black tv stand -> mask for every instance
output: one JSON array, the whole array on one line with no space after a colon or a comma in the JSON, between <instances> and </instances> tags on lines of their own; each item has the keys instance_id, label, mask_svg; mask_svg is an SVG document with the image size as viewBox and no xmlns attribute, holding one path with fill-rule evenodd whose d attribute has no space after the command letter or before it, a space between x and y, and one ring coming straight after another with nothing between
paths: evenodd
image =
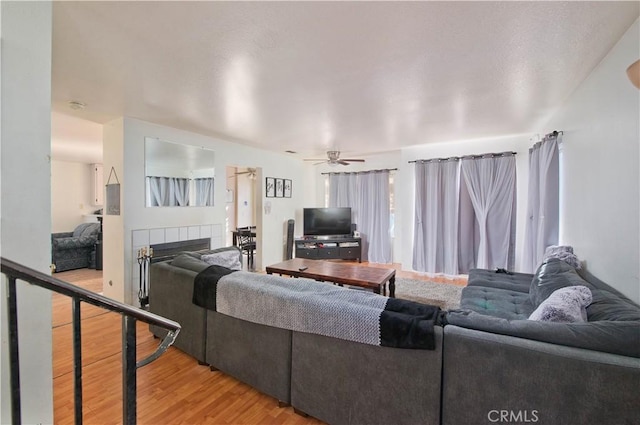
<instances>
[{"instance_id":1,"label":"black tv stand","mask_svg":"<svg viewBox=\"0 0 640 425\"><path fill-rule=\"evenodd\" d=\"M331 259L357 260L361 263L361 238L356 238L346 235L339 235L335 236L307 236L295 240L295 258L318 259L316 260Z\"/></svg>"}]
</instances>

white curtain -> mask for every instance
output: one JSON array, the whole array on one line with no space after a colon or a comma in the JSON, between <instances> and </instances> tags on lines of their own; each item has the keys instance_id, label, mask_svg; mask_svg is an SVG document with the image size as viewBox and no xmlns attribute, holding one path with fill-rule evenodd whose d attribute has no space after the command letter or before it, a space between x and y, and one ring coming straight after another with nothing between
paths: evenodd
<instances>
[{"instance_id":1,"label":"white curtain","mask_svg":"<svg viewBox=\"0 0 640 425\"><path fill-rule=\"evenodd\" d=\"M214 206L214 178L196 178L195 181L196 206Z\"/></svg>"},{"instance_id":2,"label":"white curtain","mask_svg":"<svg viewBox=\"0 0 640 425\"><path fill-rule=\"evenodd\" d=\"M172 205L181 206L189 206L189 179L185 178L169 178L173 189L173 195L170 199L170 202L173 202Z\"/></svg>"},{"instance_id":3,"label":"white curtain","mask_svg":"<svg viewBox=\"0 0 640 425\"><path fill-rule=\"evenodd\" d=\"M457 157L449 160L436 160L425 162L416 162L415 171L415 182L416 186L415 203L413 269L417 271L454 275L459 273L458 259L459 197L459 163Z\"/></svg>"},{"instance_id":4,"label":"white curtain","mask_svg":"<svg viewBox=\"0 0 640 425\"><path fill-rule=\"evenodd\" d=\"M159 177L147 177L149 190L150 206L187 206L189 199L189 179L183 178Z\"/></svg>"},{"instance_id":5,"label":"white curtain","mask_svg":"<svg viewBox=\"0 0 640 425\"><path fill-rule=\"evenodd\" d=\"M504 268L513 270L514 262L515 222L516 210L516 176L515 157L508 153L500 156L488 155L479 158L473 157L466 157L461 160L461 174L478 223L479 243L477 250L476 267L487 269ZM460 234L461 239L475 237L471 234Z\"/></svg>"},{"instance_id":6,"label":"white curtain","mask_svg":"<svg viewBox=\"0 0 640 425\"><path fill-rule=\"evenodd\" d=\"M561 137L557 133L547 135L543 141L535 144L529 151L529 178L527 212L523 265L523 272L533 273L542 261L546 247L558 244L559 234L559 159L558 146Z\"/></svg>"},{"instance_id":7,"label":"white curtain","mask_svg":"<svg viewBox=\"0 0 640 425\"><path fill-rule=\"evenodd\" d=\"M150 206L169 206L169 202L170 186L169 179L164 177L147 177L149 192Z\"/></svg>"},{"instance_id":8,"label":"white curtain","mask_svg":"<svg viewBox=\"0 0 640 425\"><path fill-rule=\"evenodd\" d=\"M379 263L392 263L392 256L390 226L390 209L389 170L356 173L334 174L329 174L329 207L350 207L352 211L352 219L361 235L362 239L362 260Z\"/></svg>"}]
</instances>

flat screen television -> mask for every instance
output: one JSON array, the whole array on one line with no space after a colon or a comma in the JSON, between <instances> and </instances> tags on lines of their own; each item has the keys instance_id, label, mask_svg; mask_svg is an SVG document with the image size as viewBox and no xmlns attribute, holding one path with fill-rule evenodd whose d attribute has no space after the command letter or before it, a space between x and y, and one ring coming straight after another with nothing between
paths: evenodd
<instances>
[{"instance_id":1,"label":"flat screen television","mask_svg":"<svg viewBox=\"0 0 640 425\"><path fill-rule=\"evenodd\" d=\"M338 208L304 208L303 221L303 232L304 236L351 236L351 208L345 207Z\"/></svg>"}]
</instances>

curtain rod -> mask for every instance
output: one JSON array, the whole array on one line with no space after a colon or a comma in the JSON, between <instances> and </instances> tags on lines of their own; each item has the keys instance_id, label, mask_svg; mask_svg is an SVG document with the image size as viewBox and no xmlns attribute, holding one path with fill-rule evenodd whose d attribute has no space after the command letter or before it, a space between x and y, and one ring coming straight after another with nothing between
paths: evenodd
<instances>
[{"instance_id":1,"label":"curtain rod","mask_svg":"<svg viewBox=\"0 0 640 425\"><path fill-rule=\"evenodd\" d=\"M543 138L542 137L541 139L539 134L535 134L530 140L530 141L535 139L539 142L546 140L548 138L552 137L556 137L556 139L559 135L563 135L563 131L561 129L560 131L554 130L555 131L545 134Z\"/></svg>"},{"instance_id":2,"label":"curtain rod","mask_svg":"<svg viewBox=\"0 0 640 425\"><path fill-rule=\"evenodd\" d=\"M455 156L446 158L442 158L422 159L418 160L408 161L408 163L425 163L432 162L457 161L461 159L475 159L488 157L492 157L492 158L505 156L510 155L516 155L517 152L510 151L512 152L506 151L508 152L494 153L489 153L474 155L467 155L459 157Z\"/></svg>"},{"instance_id":3,"label":"curtain rod","mask_svg":"<svg viewBox=\"0 0 640 425\"><path fill-rule=\"evenodd\" d=\"M397 168L394 168L390 169L381 169L364 171L356 172L329 172L321 173L321 175L341 174L350 174L369 173L374 172L393 171L397 171Z\"/></svg>"},{"instance_id":4,"label":"curtain rod","mask_svg":"<svg viewBox=\"0 0 640 425\"><path fill-rule=\"evenodd\" d=\"M515 152L504 152L500 153L491 153L476 155L468 155L460 157L437 158L408 161L408 163L417 163L415 162L425 163L437 161L439 162L448 161L452 160L455 161L462 159L476 159L486 157L488 156L495 157L505 156L510 154L514 155L518 154ZM550 137L556 137L559 135L563 135L563 131L554 130L554 131L545 135L545 138Z\"/></svg>"}]
</instances>

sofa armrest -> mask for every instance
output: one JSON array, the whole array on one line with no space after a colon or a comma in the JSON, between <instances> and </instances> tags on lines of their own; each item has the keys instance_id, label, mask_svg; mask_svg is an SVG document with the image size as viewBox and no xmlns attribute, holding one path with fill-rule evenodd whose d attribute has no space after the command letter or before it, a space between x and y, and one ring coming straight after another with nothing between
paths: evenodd
<instances>
[{"instance_id":1,"label":"sofa armrest","mask_svg":"<svg viewBox=\"0 0 640 425\"><path fill-rule=\"evenodd\" d=\"M194 357L199 361L204 363L206 354L205 350L206 330L206 310L192 303L194 280L197 273L193 271L173 266L168 262L153 263L150 268L149 293L149 312L177 321L183 327L174 344L173 345ZM162 338L167 332L157 327L150 326L151 333Z\"/></svg>"},{"instance_id":2,"label":"sofa armrest","mask_svg":"<svg viewBox=\"0 0 640 425\"><path fill-rule=\"evenodd\" d=\"M494 423L503 411L507 411L512 423L531 422L572 424L597 423L633 423L637 417L637 395L640 390L640 359L583 349L564 346L448 325L444 328L443 385L443 425L450 425L464 423Z\"/></svg>"},{"instance_id":3,"label":"sofa armrest","mask_svg":"<svg viewBox=\"0 0 640 425\"><path fill-rule=\"evenodd\" d=\"M96 243L98 237L90 236L83 236L79 237L66 237L56 238L52 240L52 247L54 250L58 250L73 249L91 247Z\"/></svg>"},{"instance_id":4,"label":"sofa armrest","mask_svg":"<svg viewBox=\"0 0 640 425\"><path fill-rule=\"evenodd\" d=\"M60 232L58 233L52 233L51 235L52 241L59 238L66 238L71 237L73 236L73 232Z\"/></svg>"},{"instance_id":5,"label":"sofa armrest","mask_svg":"<svg viewBox=\"0 0 640 425\"><path fill-rule=\"evenodd\" d=\"M449 324L465 328L554 344L597 351L625 356L640 358L640 321L611 321L605 320L589 322L567 323L560 323L526 320L512 320L494 317L468 310L450 310L447 315L446 319Z\"/></svg>"}]
</instances>

